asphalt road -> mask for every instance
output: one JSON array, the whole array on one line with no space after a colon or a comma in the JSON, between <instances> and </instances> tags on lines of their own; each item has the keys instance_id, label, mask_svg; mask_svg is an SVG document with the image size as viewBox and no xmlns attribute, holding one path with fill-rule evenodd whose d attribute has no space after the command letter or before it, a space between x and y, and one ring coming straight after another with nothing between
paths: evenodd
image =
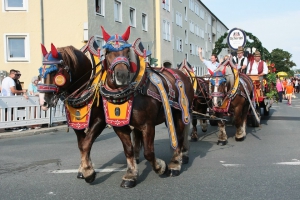
<instances>
[{"instance_id":1,"label":"asphalt road","mask_svg":"<svg viewBox=\"0 0 300 200\"><path fill-rule=\"evenodd\" d=\"M299 126L300 95L293 99L292 106L288 106L285 101L279 104L273 104L269 116L262 119L261 126L257 128L247 127L247 139L243 142L236 142L234 138L235 128L229 125L226 130L229 137L228 146L217 146L216 127L209 127L208 132L202 133L199 126L198 132L200 136L199 141L191 143L190 152L190 162L183 166L180 176L176 177L160 177L153 172L149 163L141 156L141 162L139 166L139 174L138 185L132 189L124 189L119 186L126 167L126 162L121 143L119 139L111 129L106 129L95 142L91 154L95 169L99 171L95 180L92 184L88 184L76 178L76 172L80 162L79 151L77 147L76 137L73 131L67 133L62 129L29 136L0 139L0 199L130 199L231 199L273 199L300 199L300 150L299 146L300 140ZM156 127L155 153L157 157L169 161L171 156L167 131L164 124ZM99 172L105 170L109 172Z\"/></svg>"}]
</instances>

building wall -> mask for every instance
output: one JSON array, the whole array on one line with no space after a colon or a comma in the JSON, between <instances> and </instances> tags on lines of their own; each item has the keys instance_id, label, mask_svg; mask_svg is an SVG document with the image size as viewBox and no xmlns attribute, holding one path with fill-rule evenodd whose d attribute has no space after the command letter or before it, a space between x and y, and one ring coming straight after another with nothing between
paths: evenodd
<instances>
[{"instance_id":1,"label":"building wall","mask_svg":"<svg viewBox=\"0 0 300 200\"><path fill-rule=\"evenodd\" d=\"M118 0L121 4L122 15L121 16L121 22L115 21L114 14L114 0L104 0L104 10L103 14L99 14L95 13L96 7L95 1L89 1L88 10L88 33L89 37L94 36L98 38L102 38L102 32L100 26L103 26L107 32L111 35L116 34L123 34L129 25L129 11L130 7L135 9L136 17L136 22L135 27L131 27L130 30L131 31L130 36L128 40L129 43L133 43L137 38L141 38L141 40L145 48L149 45L150 50L154 53L154 29L154 0L142 0L144 1L136 0L127 1L125 0ZM147 31L142 30L142 13L147 15L148 22Z\"/></svg>"},{"instance_id":2,"label":"building wall","mask_svg":"<svg viewBox=\"0 0 300 200\"><path fill-rule=\"evenodd\" d=\"M32 77L38 75L38 69L42 63L41 44L43 40L48 51L50 51L50 44L52 43L58 47L70 45L80 48L84 45L83 38L83 23L87 21L87 5L86 1L79 1L75 3L71 0L59 1L61 0L42 1L44 0L36 1L25 0L28 4L28 9L25 11L6 11L2 0L1 4L0 23L0 33L1 37L0 42L0 47L2 47L0 55L0 70L9 71L11 69L15 69L20 70L22 75L19 81L23 82L23 87L27 89ZM5 55L7 51L6 49L5 34L27 34L29 39L29 61L20 61L8 62ZM42 36L41 21L41 2L43 2L44 20L44 36Z\"/></svg>"}]
</instances>

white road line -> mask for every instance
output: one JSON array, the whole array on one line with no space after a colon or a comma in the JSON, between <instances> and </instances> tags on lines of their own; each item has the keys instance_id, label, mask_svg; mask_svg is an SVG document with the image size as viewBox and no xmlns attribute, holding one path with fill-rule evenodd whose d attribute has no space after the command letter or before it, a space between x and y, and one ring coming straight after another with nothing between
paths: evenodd
<instances>
[{"instance_id":1,"label":"white road line","mask_svg":"<svg viewBox=\"0 0 300 200\"><path fill-rule=\"evenodd\" d=\"M240 167L245 165L243 164L222 164L223 166L228 167Z\"/></svg>"},{"instance_id":2,"label":"white road line","mask_svg":"<svg viewBox=\"0 0 300 200\"><path fill-rule=\"evenodd\" d=\"M273 163L275 164L280 165L300 165L300 162L281 162L277 163Z\"/></svg>"},{"instance_id":3,"label":"white road line","mask_svg":"<svg viewBox=\"0 0 300 200\"><path fill-rule=\"evenodd\" d=\"M111 172L125 171L128 169L124 168L108 168L104 169L95 169L95 172L99 173L104 172L104 173ZM69 169L65 170L50 170L49 173L59 173L57 174L62 173L78 173L78 169Z\"/></svg>"}]
</instances>

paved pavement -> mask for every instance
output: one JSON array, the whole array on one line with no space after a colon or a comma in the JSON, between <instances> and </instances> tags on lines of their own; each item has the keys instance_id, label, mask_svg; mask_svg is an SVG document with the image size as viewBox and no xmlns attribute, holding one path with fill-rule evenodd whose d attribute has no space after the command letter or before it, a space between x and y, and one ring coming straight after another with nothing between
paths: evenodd
<instances>
[{"instance_id":1,"label":"paved pavement","mask_svg":"<svg viewBox=\"0 0 300 200\"><path fill-rule=\"evenodd\" d=\"M5 131L4 129L0 129L0 139L9 138L21 137L28 136L36 135L46 133L61 131L67 131L67 125L58 125L58 126L42 128L40 129L34 129L22 131Z\"/></svg>"}]
</instances>

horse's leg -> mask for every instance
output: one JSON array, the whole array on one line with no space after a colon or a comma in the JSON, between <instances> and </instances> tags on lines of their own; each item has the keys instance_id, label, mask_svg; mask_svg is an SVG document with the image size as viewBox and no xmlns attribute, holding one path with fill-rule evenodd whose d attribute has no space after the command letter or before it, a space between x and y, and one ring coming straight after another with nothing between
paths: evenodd
<instances>
[{"instance_id":1,"label":"horse's leg","mask_svg":"<svg viewBox=\"0 0 300 200\"><path fill-rule=\"evenodd\" d=\"M219 121L218 122L219 133L218 136L218 140L217 144L220 145L218 144L222 145L226 145L228 143L227 139L227 136L225 128L225 122L221 120ZM216 114L216 117L222 117L222 115L220 115Z\"/></svg>"},{"instance_id":2,"label":"horse's leg","mask_svg":"<svg viewBox=\"0 0 300 200\"><path fill-rule=\"evenodd\" d=\"M236 141L243 141L246 137L246 129L245 131L247 116L249 108L249 107L248 103L247 105L244 105L243 108L238 108L235 110L235 114L241 113L241 115L239 116L235 116L235 125L237 130L236 131L235 137Z\"/></svg>"},{"instance_id":3,"label":"horse's leg","mask_svg":"<svg viewBox=\"0 0 300 200\"><path fill-rule=\"evenodd\" d=\"M90 183L94 181L96 176L96 174L92 165L92 162L90 156L90 152L93 144L95 140L101 133L104 130L106 123L98 117L91 122L92 126L88 129L84 131L82 130L78 131L78 130L75 131L77 136L78 143L78 147L80 151L81 155L81 162L78 172L79 170L77 177L80 178L84 178L86 182Z\"/></svg>"},{"instance_id":4,"label":"horse's leg","mask_svg":"<svg viewBox=\"0 0 300 200\"><path fill-rule=\"evenodd\" d=\"M169 164L168 163L168 168L170 172L170 176L177 176L180 174L182 162L183 162L187 163L189 158L188 155L188 153L189 147L185 145L188 145L185 140L186 140L186 135L185 137L186 131L184 130L188 129L189 125L190 124L186 125L182 122L181 116L181 112L173 112L173 117L175 125L177 138L178 142L178 147L174 150L173 155Z\"/></svg>"},{"instance_id":5,"label":"horse's leg","mask_svg":"<svg viewBox=\"0 0 300 200\"><path fill-rule=\"evenodd\" d=\"M155 128L156 127L152 124L146 124L142 132L143 134L143 139L144 155L145 159L151 163L152 168L155 172L156 173L160 175L167 174L168 172L167 166L165 162L165 161L155 157L154 146Z\"/></svg>"},{"instance_id":6,"label":"horse's leg","mask_svg":"<svg viewBox=\"0 0 300 200\"><path fill-rule=\"evenodd\" d=\"M207 121L205 118L204 120L200 120L200 124L202 128L202 132L206 132L207 130L207 125L208 127ZM201 103L203 103L201 106L201 113L206 114L207 112L207 107L208 107L205 101Z\"/></svg>"},{"instance_id":7,"label":"horse's leg","mask_svg":"<svg viewBox=\"0 0 300 200\"><path fill-rule=\"evenodd\" d=\"M193 125L191 136L191 141L194 142L198 140L197 129L196 125L197 127L197 119L192 119L192 127Z\"/></svg>"},{"instance_id":8,"label":"horse's leg","mask_svg":"<svg viewBox=\"0 0 300 200\"><path fill-rule=\"evenodd\" d=\"M136 129L133 129L132 134L132 138L134 145L134 156L137 164L139 164L139 157L142 144L142 132Z\"/></svg>"},{"instance_id":9,"label":"horse's leg","mask_svg":"<svg viewBox=\"0 0 300 200\"><path fill-rule=\"evenodd\" d=\"M128 126L125 126L121 127L114 127L114 130L120 139L122 143L127 162L127 170L126 174L122 177L123 181L122 181L120 186L124 188L131 188L136 186L138 174L138 167L136 163L136 161L134 157L133 145L132 144L130 134L132 131L130 127Z\"/></svg>"}]
</instances>

